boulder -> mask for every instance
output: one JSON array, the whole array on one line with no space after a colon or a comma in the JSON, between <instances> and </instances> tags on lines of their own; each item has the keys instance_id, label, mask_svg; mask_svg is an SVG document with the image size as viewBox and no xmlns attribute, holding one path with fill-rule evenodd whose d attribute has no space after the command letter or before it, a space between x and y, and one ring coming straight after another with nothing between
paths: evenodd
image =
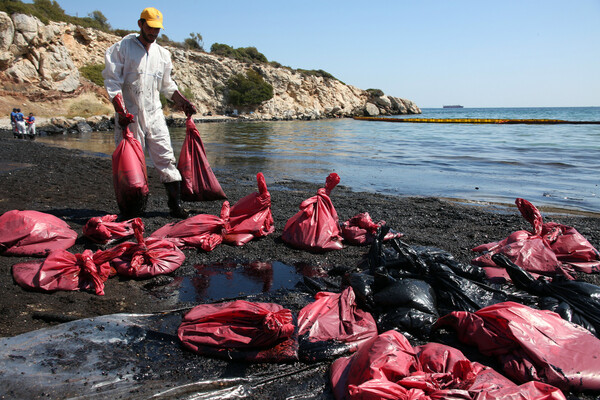
<instances>
[{"instance_id":1,"label":"boulder","mask_svg":"<svg viewBox=\"0 0 600 400\"><path fill-rule=\"evenodd\" d=\"M366 103L365 109L364 110L364 114L367 116L378 116L380 113L379 109L375 104L371 103Z\"/></svg>"},{"instance_id":2,"label":"boulder","mask_svg":"<svg viewBox=\"0 0 600 400\"><path fill-rule=\"evenodd\" d=\"M408 114L420 114L422 113L420 109L413 101L405 99L401 99L406 108L407 108Z\"/></svg>"},{"instance_id":3,"label":"boulder","mask_svg":"<svg viewBox=\"0 0 600 400\"><path fill-rule=\"evenodd\" d=\"M39 72L43 80L49 84L50 88L64 92L73 92L80 85L80 75L78 70L73 63L69 54L65 47L54 45L50 45L46 51L42 52L40 56L40 63Z\"/></svg>"},{"instance_id":4,"label":"boulder","mask_svg":"<svg viewBox=\"0 0 600 400\"><path fill-rule=\"evenodd\" d=\"M12 53L9 51L0 51L0 69L5 69L13 65L14 58Z\"/></svg>"},{"instance_id":5,"label":"boulder","mask_svg":"<svg viewBox=\"0 0 600 400\"><path fill-rule=\"evenodd\" d=\"M380 106L384 108L388 109L392 108L392 103L389 97L385 95L377 97L374 100L376 105Z\"/></svg>"},{"instance_id":6,"label":"boulder","mask_svg":"<svg viewBox=\"0 0 600 400\"><path fill-rule=\"evenodd\" d=\"M86 28L78 26L77 25L76 30L76 31L85 42L90 43L96 40L97 36L94 30L90 28Z\"/></svg>"},{"instance_id":7,"label":"boulder","mask_svg":"<svg viewBox=\"0 0 600 400\"><path fill-rule=\"evenodd\" d=\"M12 67L11 67L5 71L6 76L7 76L15 82L20 83L33 83L39 81L39 76L38 72L32 62L27 59L21 59L12 63Z\"/></svg>"},{"instance_id":8,"label":"boulder","mask_svg":"<svg viewBox=\"0 0 600 400\"><path fill-rule=\"evenodd\" d=\"M0 12L0 50L7 51L10 47L13 42L14 36L14 25L11 19L6 12Z\"/></svg>"},{"instance_id":9,"label":"boulder","mask_svg":"<svg viewBox=\"0 0 600 400\"><path fill-rule=\"evenodd\" d=\"M13 14L12 19L14 26L15 31L22 34L24 40L28 44L37 36L38 32L38 27L42 23L36 18L28 15L22 14Z\"/></svg>"},{"instance_id":10,"label":"boulder","mask_svg":"<svg viewBox=\"0 0 600 400\"><path fill-rule=\"evenodd\" d=\"M93 131L92 127L84 120L82 121L78 121L76 124L77 131L80 133L89 133Z\"/></svg>"},{"instance_id":11,"label":"boulder","mask_svg":"<svg viewBox=\"0 0 600 400\"><path fill-rule=\"evenodd\" d=\"M394 97L390 97L391 105L393 110L397 112L397 114L406 114L409 112L408 111L404 103L401 99Z\"/></svg>"}]
</instances>

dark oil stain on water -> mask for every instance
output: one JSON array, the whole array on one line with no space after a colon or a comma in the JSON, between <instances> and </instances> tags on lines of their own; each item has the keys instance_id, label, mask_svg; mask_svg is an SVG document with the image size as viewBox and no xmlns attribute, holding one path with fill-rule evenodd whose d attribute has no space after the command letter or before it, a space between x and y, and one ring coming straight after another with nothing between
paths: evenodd
<instances>
[{"instance_id":1,"label":"dark oil stain on water","mask_svg":"<svg viewBox=\"0 0 600 400\"><path fill-rule=\"evenodd\" d=\"M269 292L281 289L293 289L305 276L314 277L327 275L322 268L301 263L294 266L288 265L281 262L262 262L240 263L225 261L207 265L199 264L195 265L196 272L194 276L177 277L164 289L178 297L178 301L195 303L242 297L252 294Z\"/></svg>"}]
</instances>

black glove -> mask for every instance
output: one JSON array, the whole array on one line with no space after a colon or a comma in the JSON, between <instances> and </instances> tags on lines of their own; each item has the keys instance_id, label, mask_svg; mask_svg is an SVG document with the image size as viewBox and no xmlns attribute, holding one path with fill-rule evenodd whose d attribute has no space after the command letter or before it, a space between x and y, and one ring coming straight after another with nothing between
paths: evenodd
<instances>
[{"instance_id":1,"label":"black glove","mask_svg":"<svg viewBox=\"0 0 600 400\"><path fill-rule=\"evenodd\" d=\"M131 123L134 122L134 116L128 112L125 106L123 98L121 92L114 97L112 101L114 108L118 115L118 122L121 127L124 128Z\"/></svg>"},{"instance_id":2,"label":"black glove","mask_svg":"<svg viewBox=\"0 0 600 400\"><path fill-rule=\"evenodd\" d=\"M197 111L194 105L188 100L177 90L173 93L172 99L176 106L180 109L188 116L195 114Z\"/></svg>"}]
</instances>

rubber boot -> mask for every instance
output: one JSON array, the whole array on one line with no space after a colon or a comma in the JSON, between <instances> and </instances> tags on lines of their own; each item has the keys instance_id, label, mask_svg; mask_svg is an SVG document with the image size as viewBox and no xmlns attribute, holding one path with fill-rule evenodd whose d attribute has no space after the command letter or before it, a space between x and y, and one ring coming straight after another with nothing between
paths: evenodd
<instances>
[{"instance_id":1,"label":"rubber boot","mask_svg":"<svg viewBox=\"0 0 600 400\"><path fill-rule=\"evenodd\" d=\"M181 192L180 181L175 181L166 183L165 182L165 186L167 193L168 197L168 201L167 203L170 210L170 216L177 218L185 219L189 217L189 212L182 207L181 200Z\"/></svg>"}]
</instances>

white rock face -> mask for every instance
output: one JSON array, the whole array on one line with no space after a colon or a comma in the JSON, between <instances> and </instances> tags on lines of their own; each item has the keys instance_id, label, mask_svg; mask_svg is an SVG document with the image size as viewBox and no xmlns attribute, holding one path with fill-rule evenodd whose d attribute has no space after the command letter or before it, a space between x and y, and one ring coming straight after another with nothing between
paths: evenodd
<instances>
[{"instance_id":1,"label":"white rock face","mask_svg":"<svg viewBox=\"0 0 600 400\"><path fill-rule=\"evenodd\" d=\"M420 109L411 101L391 96L373 97L366 91L330 78L306 74L286 68L278 68L268 64L251 64L202 52L169 47L174 65L173 76L181 90L189 90L200 115L210 113L214 115L237 112L248 119L313 119L333 117L365 115L420 113ZM109 46L118 41L120 37L103 32L64 23L51 22L45 26L37 18L21 14L8 15L0 11L0 89L15 90L15 85L25 93L51 91L74 95L82 90L79 68L87 65L104 64L104 53ZM249 68L257 70L266 82L273 86L273 98L256 107L238 108L227 105L227 80L237 74L245 74Z\"/></svg>"},{"instance_id":2,"label":"white rock face","mask_svg":"<svg viewBox=\"0 0 600 400\"><path fill-rule=\"evenodd\" d=\"M7 51L12 43L14 38L14 26L12 21L10 17L4 12L0 12L0 50Z\"/></svg>"}]
</instances>

